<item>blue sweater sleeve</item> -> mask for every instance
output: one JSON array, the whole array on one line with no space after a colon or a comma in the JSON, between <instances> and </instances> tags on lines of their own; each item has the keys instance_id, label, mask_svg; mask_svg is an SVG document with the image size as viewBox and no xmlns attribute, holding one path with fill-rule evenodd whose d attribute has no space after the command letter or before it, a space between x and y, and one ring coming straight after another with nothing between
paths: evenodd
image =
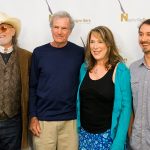
<instances>
[{"instance_id":1,"label":"blue sweater sleeve","mask_svg":"<svg viewBox=\"0 0 150 150\"><path fill-rule=\"evenodd\" d=\"M77 95L77 128L79 129L81 125L80 122L80 95L79 94L80 86L85 76L87 69L86 70L86 65L84 62L81 66L80 70L79 83Z\"/></svg>"},{"instance_id":2,"label":"blue sweater sleeve","mask_svg":"<svg viewBox=\"0 0 150 150\"><path fill-rule=\"evenodd\" d=\"M118 119L118 123L115 137L114 138L113 143L111 149L112 150L122 150L126 149L124 148L127 136L127 133L129 125L131 113L131 102L132 98L131 93L130 74L129 70L124 64L120 64L123 66L117 75L117 72L116 71L117 78L115 82L116 85L117 83L117 87L118 85L120 90L117 94L121 93L120 99L121 103L121 107L120 114ZM115 92L117 92L116 90Z\"/></svg>"},{"instance_id":3,"label":"blue sweater sleeve","mask_svg":"<svg viewBox=\"0 0 150 150\"><path fill-rule=\"evenodd\" d=\"M37 98L36 93L38 82L38 78L39 74L37 60L36 52L35 49L32 56L31 65L30 75L29 90L29 116L32 117L37 116L36 113L36 104Z\"/></svg>"}]
</instances>

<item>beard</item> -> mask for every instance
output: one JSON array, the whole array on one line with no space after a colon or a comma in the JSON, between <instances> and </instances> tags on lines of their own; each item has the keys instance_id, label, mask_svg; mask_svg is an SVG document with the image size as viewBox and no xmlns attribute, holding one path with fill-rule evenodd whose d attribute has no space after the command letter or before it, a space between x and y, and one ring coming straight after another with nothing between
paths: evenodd
<instances>
[{"instance_id":1,"label":"beard","mask_svg":"<svg viewBox=\"0 0 150 150\"><path fill-rule=\"evenodd\" d=\"M149 54L150 52L150 42L148 41L142 41L144 42L140 42L140 45L142 49L145 54Z\"/></svg>"},{"instance_id":2,"label":"beard","mask_svg":"<svg viewBox=\"0 0 150 150\"><path fill-rule=\"evenodd\" d=\"M146 54L150 54L150 47L149 49L145 48L142 48L142 49L145 55Z\"/></svg>"}]
</instances>

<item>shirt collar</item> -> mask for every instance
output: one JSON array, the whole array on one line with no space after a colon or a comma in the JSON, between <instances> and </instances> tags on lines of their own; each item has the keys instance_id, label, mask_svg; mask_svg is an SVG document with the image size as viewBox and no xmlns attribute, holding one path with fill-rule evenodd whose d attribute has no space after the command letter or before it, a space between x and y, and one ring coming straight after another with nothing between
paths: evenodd
<instances>
[{"instance_id":1,"label":"shirt collar","mask_svg":"<svg viewBox=\"0 0 150 150\"><path fill-rule=\"evenodd\" d=\"M150 69L146 64L145 61L144 57L141 59L140 59L138 63L139 63L139 67L144 65L147 69Z\"/></svg>"},{"instance_id":2,"label":"shirt collar","mask_svg":"<svg viewBox=\"0 0 150 150\"><path fill-rule=\"evenodd\" d=\"M140 59L139 62L139 66L144 65L145 65L145 62L144 57Z\"/></svg>"},{"instance_id":3,"label":"shirt collar","mask_svg":"<svg viewBox=\"0 0 150 150\"><path fill-rule=\"evenodd\" d=\"M11 47L7 48L7 51L3 51L6 49L4 47L0 46L0 52L3 53L7 53L7 54L12 52L13 50L13 46L9 46Z\"/></svg>"}]
</instances>

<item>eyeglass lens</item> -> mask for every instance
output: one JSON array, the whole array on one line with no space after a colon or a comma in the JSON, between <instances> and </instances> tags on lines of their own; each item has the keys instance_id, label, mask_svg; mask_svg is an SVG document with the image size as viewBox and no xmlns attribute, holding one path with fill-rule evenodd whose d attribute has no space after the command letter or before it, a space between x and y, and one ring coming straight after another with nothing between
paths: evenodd
<instances>
[{"instance_id":1,"label":"eyeglass lens","mask_svg":"<svg viewBox=\"0 0 150 150\"><path fill-rule=\"evenodd\" d=\"M12 26L8 24L1 24L0 27L0 31L1 33L5 32L10 28L12 28Z\"/></svg>"},{"instance_id":2,"label":"eyeglass lens","mask_svg":"<svg viewBox=\"0 0 150 150\"><path fill-rule=\"evenodd\" d=\"M8 28L9 27L4 26L0 26L0 31L2 32L6 32Z\"/></svg>"}]
</instances>

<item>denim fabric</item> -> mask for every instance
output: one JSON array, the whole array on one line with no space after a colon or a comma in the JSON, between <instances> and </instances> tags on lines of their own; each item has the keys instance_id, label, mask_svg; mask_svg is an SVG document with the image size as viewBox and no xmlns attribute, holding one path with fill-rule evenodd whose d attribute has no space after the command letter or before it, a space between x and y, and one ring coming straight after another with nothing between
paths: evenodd
<instances>
[{"instance_id":1,"label":"denim fabric","mask_svg":"<svg viewBox=\"0 0 150 150\"><path fill-rule=\"evenodd\" d=\"M21 134L22 136L21 127L21 120L20 115L18 115L10 119L4 120L0 120L0 150L21 150Z\"/></svg>"}]
</instances>

